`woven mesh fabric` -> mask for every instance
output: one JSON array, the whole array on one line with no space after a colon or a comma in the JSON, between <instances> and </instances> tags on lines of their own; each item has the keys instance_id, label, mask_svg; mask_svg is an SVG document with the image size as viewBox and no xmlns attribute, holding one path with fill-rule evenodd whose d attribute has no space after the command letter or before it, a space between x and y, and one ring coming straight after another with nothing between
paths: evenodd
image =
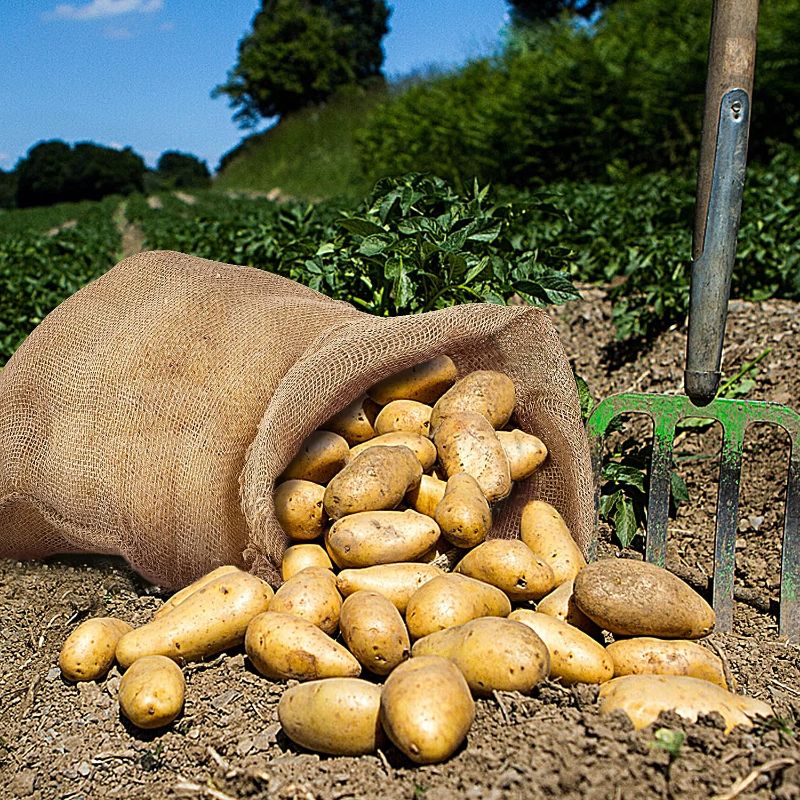
<instances>
[{"instance_id":1,"label":"woven mesh fabric","mask_svg":"<svg viewBox=\"0 0 800 800\"><path fill-rule=\"evenodd\" d=\"M441 353L450 354L462 374L477 368L502 370L516 382L518 426L539 436L551 451L545 466L496 510L493 536L515 536L521 505L532 496L547 500L560 510L580 546L586 548L593 523L592 480L589 453L570 367L548 315L534 308L469 305L408 317L376 318L269 272L224 264L172 252L146 252L127 259L62 303L30 334L0 375L0 556L35 558L57 553L86 552L122 555L142 576L165 587L181 587L224 562L245 566L277 585L281 556L288 542L275 517L271 494L275 481L307 435L379 379Z\"/></svg>"}]
</instances>

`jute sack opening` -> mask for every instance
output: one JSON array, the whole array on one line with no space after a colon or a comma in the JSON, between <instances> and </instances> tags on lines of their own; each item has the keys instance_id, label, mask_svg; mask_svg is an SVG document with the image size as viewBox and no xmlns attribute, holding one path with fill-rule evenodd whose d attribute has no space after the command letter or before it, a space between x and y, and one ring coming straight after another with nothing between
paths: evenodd
<instances>
[{"instance_id":1,"label":"jute sack opening","mask_svg":"<svg viewBox=\"0 0 800 800\"><path fill-rule=\"evenodd\" d=\"M274 515L272 488L306 436L380 379L439 354L450 354L462 374L477 368L506 372L516 383L518 426L541 437L551 451L545 466L498 508L493 536L516 537L521 505L532 496L549 501L560 511L584 551L593 525L591 466L574 381L560 341L546 314L535 308L468 305L400 318L376 318L277 275L171 252L147 252L127 259L59 305L27 338L0 375L0 557L35 558L62 553L120 554L146 579L166 587L181 587L224 562L240 565L278 584L280 559L288 542Z\"/></svg>"}]
</instances>

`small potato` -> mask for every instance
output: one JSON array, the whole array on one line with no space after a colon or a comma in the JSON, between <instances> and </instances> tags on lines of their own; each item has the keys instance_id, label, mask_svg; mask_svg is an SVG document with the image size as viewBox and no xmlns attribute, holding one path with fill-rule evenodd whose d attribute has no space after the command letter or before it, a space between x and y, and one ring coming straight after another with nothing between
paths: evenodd
<instances>
[{"instance_id":1,"label":"small potato","mask_svg":"<svg viewBox=\"0 0 800 800\"><path fill-rule=\"evenodd\" d=\"M443 418L434 435L434 440L442 466L448 479L459 473L466 472L476 480L489 503L503 499L511 493L512 485L508 460L492 426L484 417L473 412L455 412Z\"/></svg>"},{"instance_id":2,"label":"small potato","mask_svg":"<svg viewBox=\"0 0 800 800\"><path fill-rule=\"evenodd\" d=\"M601 627L613 633L628 636L652 636L660 638L697 639L708 635L713 629L715 621L714 611L705 600L683 581L668 571L649 563L627 559L607 558L594 562L583 569L575 579L574 600L579 609Z\"/></svg>"},{"instance_id":3,"label":"small potato","mask_svg":"<svg viewBox=\"0 0 800 800\"><path fill-rule=\"evenodd\" d=\"M475 707L467 683L458 668L448 660L437 656L420 656L403 663L387 678L381 697L380 717L383 728L393 744L415 763L426 764L441 762L450 757L464 740L474 719Z\"/></svg>"},{"instance_id":4,"label":"small potato","mask_svg":"<svg viewBox=\"0 0 800 800\"><path fill-rule=\"evenodd\" d=\"M497 436L505 452L509 462L512 482L528 478L539 468L546 458L548 453L544 443L535 436L517 429L510 431L497 431Z\"/></svg>"},{"instance_id":5,"label":"small potato","mask_svg":"<svg viewBox=\"0 0 800 800\"><path fill-rule=\"evenodd\" d=\"M513 601L522 601L540 599L554 587L554 578L552 570L546 563L533 554L525 544L518 540L509 540L495 539L484 542L467 553L456 566L455 572L465 575L492 585L500 589Z\"/></svg>"},{"instance_id":6,"label":"small potato","mask_svg":"<svg viewBox=\"0 0 800 800\"><path fill-rule=\"evenodd\" d=\"M413 510L400 511L375 511L352 514L337 521L326 534L325 541L328 552L335 564L341 568L352 567L367 567L375 565L410 561L420 557L434 545L440 535L439 527L434 520Z\"/></svg>"},{"instance_id":7,"label":"small potato","mask_svg":"<svg viewBox=\"0 0 800 800\"><path fill-rule=\"evenodd\" d=\"M343 468L349 456L349 447L346 440L341 436L332 432L321 430L316 430L302 444L297 454L284 471L279 480L299 479L321 484L327 484L335 474Z\"/></svg>"},{"instance_id":8,"label":"small potato","mask_svg":"<svg viewBox=\"0 0 800 800\"><path fill-rule=\"evenodd\" d=\"M427 475L422 475L419 486L413 489L407 494L405 499L415 510L432 518L434 517L436 508L443 497L447 486L446 482L434 477Z\"/></svg>"},{"instance_id":9,"label":"small potato","mask_svg":"<svg viewBox=\"0 0 800 800\"><path fill-rule=\"evenodd\" d=\"M378 415L375 421L376 434L381 435L397 431L402 431L414 433L427 437L429 435L432 406L412 400L395 400L384 407Z\"/></svg>"},{"instance_id":10,"label":"small potato","mask_svg":"<svg viewBox=\"0 0 800 800\"><path fill-rule=\"evenodd\" d=\"M170 724L180 713L184 705L185 683L183 673L175 662L164 656L155 655L138 658L127 670L120 680L118 697L121 712L137 727L145 729L159 728Z\"/></svg>"},{"instance_id":11,"label":"small potato","mask_svg":"<svg viewBox=\"0 0 800 800\"><path fill-rule=\"evenodd\" d=\"M726 724L726 734L738 725L750 730L753 718L775 716L769 705L755 698L734 694L705 680L686 676L630 675L611 680L604 684L599 691L600 713L607 714L620 710L625 712L637 730L646 727L656 721L661 712L672 711L693 723L700 714L720 713Z\"/></svg>"},{"instance_id":12,"label":"small potato","mask_svg":"<svg viewBox=\"0 0 800 800\"><path fill-rule=\"evenodd\" d=\"M570 580L563 583L540 600L536 607L536 611L552 616L581 630L596 639L601 632L599 627L582 612L576 605L573 597L574 581Z\"/></svg>"},{"instance_id":13,"label":"small potato","mask_svg":"<svg viewBox=\"0 0 800 800\"><path fill-rule=\"evenodd\" d=\"M665 640L647 637L639 637L617 641L607 646L606 650L614 665L614 677L634 674L683 675L709 681L724 689L728 688L723 665L721 659L709 650L691 641L677 640Z\"/></svg>"},{"instance_id":14,"label":"small potato","mask_svg":"<svg viewBox=\"0 0 800 800\"><path fill-rule=\"evenodd\" d=\"M69 681L86 681L95 680L105 675L114 662L116 646L120 638L133 629L127 622L111 617L100 617L86 620L75 628L65 641L60 653L59 664L63 676Z\"/></svg>"},{"instance_id":15,"label":"small potato","mask_svg":"<svg viewBox=\"0 0 800 800\"><path fill-rule=\"evenodd\" d=\"M496 431L503 428L508 422L513 412L516 400L514 382L505 374L494 371L480 370L468 374L461 379L438 400L433 408L430 420L430 429L434 434L445 417L458 412L467 412L476 413L484 417Z\"/></svg>"},{"instance_id":16,"label":"small potato","mask_svg":"<svg viewBox=\"0 0 800 800\"><path fill-rule=\"evenodd\" d=\"M337 575L337 587L341 594L346 597L357 591L372 591L386 597L397 609L401 614L405 613L408 602L413 593L427 582L444 574L441 569L431 564L413 563L393 563L357 569L344 569Z\"/></svg>"},{"instance_id":17,"label":"small potato","mask_svg":"<svg viewBox=\"0 0 800 800\"><path fill-rule=\"evenodd\" d=\"M213 570L171 596L154 614L152 618L154 620L166 615L193 593L222 576L240 572L238 567L231 565L224 565Z\"/></svg>"},{"instance_id":18,"label":"small potato","mask_svg":"<svg viewBox=\"0 0 800 800\"><path fill-rule=\"evenodd\" d=\"M580 570L586 566L586 560L573 539L562 517L554 507L544 501L534 500L526 504L522 512L520 526L520 538L531 549L534 554L550 565L553 571L556 585L560 585L566 581L573 580Z\"/></svg>"},{"instance_id":19,"label":"small potato","mask_svg":"<svg viewBox=\"0 0 800 800\"><path fill-rule=\"evenodd\" d=\"M353 459L367 450L376 447L405 447L413 453L422 467L423 471L429 470L435 463L437 456L436 448L429 438L416 433L401 431L395 431L378 436L351 449L349 459Z\"/></svg>"},{"instance_id":20,"label":"small potato","mask_svg":"<svg viewBox=\"0 0 800 800\"><path fill-rule=\"evenodd\" d=\"M359 678L329 678L291 686L283 694L278 704L278 718L286 736L300 746L313 751L332 755L355 756L374 753L383 740L383 734L380 723L380 709L381 687Z\"/></svg>"},{"instance_id":21,"label":"small potato","mask_svg":"<svg viewBox=\"0 0 800 800\"><path fill-rule=\"evenodd\" d=\"M457 370L452 360L447 355L441 355L397 373L376 384L368 391L368 395L379 404L384 406L395 400L413 400L428 404L435 402L456 380Z\"/></svg>"},{"instance_id":22,"label":"small potato","mask_svg":"<svg viewBox=\"0 0 800 800\"><path fill-rule=\"evenodd\" d=\"M117 644L115 657L122 667L128 667L137 659L150 655L163 655L178 661L197 661L241 644L250 620L267 609L273 596L272 588L258 577L242 571L221 576L192 594L168 614L122 636Z\"/></svg>"},{"instance_id":23,"label":"small potato","mask_svg":"<svg viewBox=\"0 0 800 800\"><path fill-rule=\"evenodd\" d=\"M457 473L448 479L444 496L436 508L434 518L445 538L454 545L461 548L472 548L484 541L492 525L492 514L487 501L477 481L468 473Z\"/></svg>"},{"instance_id":24,"label":"small potato","mask_svg":"<svg viewBox=\"0 0 800 800\"><path fill-rule=\"evenodd\" d=\"M319 567L330 570L334 569L332 563L324 548L316 544L298 544L287 548L282 558L282 577L285 582L307 567Z\"/></svg>"},{"instance_id":25,"label":"small potato","mask_svg":"<svg viewBox=\"0 0 800 800\"><path fill-rule=\"evenodd\" d=\"M440 576L426 583L410 597L406 611L406 622L412 639L417 639L441 630L463 624L473 619L486 616L506 617L511 612L511 605L506 595L497 588L465 576L453 573Z\"/></svg>"},{"instance_id":26,"label":"small potato","mask_svg":"<svg viewBox=\"0 0 800 800\"><path fill-rule=\"evenodd\" d=\"M519 609L509 614L509 619L525 624L533 630L546 645L550 655L550 677L559 678L564 684L587 683L603 683L613 677L613 664L610 657L600 644L581 631L554 617L525 609Z\"/></svg>"},{"instance_id":27,"label":"small potato","mask_svg":"<svg viewBox=\"0 0 800 800\"><path fill-rule=\"evenodd\" d=\"M412 650L413 657L437 655L448 659L454 663L464 676L470 688L475 694L486 695L498 690L527 693L550 673L550 657L546 645L530 628L516 621L494 617L482 617L458 626L430 634L416 641Z\"/></svg>"},{"instance_id":28,"label":"small potato","mask_svg":"<svg viewBox=\"0 0 800 800\"><path fill-rule=\"evenodd\" d=\"M376 434L374 426L379 409L378 405L365 395L356 399L340 412L331 418L320 427L324 430L338 434L345 439L350 446L354 446L373 438Z\"/></svg>"},{"instance_id":29,"label":"small potato","mask_svg":"<svg viewBox=\"0 0 800 800\"><path fill-rule=\"evenodd\" d=\"M422 474L422 467L412 452L404 447L379 446L369 449L356 455L337 475L332 478L324 492L324 509L331 519L338 520L347 515L363 512L394 509L400 504L408 491L419 485Z\"/></svg>"},{"instance_id":30,"label":"small potato","mask_svg":"<svg viewBox=\"0 0 800 800\"><path fill-rule=\"evenodd\" d=\"M269 611L293 614L311 622L329 635L334 635L338 627L342 603L342 599L336 587L336 578L330 569L312 566L304 569L288 580L277 590L269 605Z\"/></svg>"},{"instance_id":31,"label":"small potato","mask_svg":"<svg viewBox=\"0 0 800 800\"><path fill-rule=\"evenodd\" d=\"M269 611L255 617L248 627L245 639L245 649L255 668L262 674L271 679L293 679L304 681L335 677L358 677L362 669L355 657L311 622L295 615Z\"/></svg>"},{"instance_id":32,"label":"small potato","mask_svg":"<svg viewBox=\"0 0 800 800\"><path fill-rule=\"evenodd\" d=\"M273 496L276 516L284 532L292 539L298 541L309 541L319 538L324 531L327 519L323 506L325 487L311 481L292 479L280 484L276 487Z\"/></svg>"},{"instance_id":33,"label":"small potato","mask_svg":"<svg viewBox=\"0 0 800 800\"><path fill-rule=\"evenodd\" d=\"M364 668L377 675L386 676L398 665L410 657L410 640L405 624L399 612L389 600L376 592L358 591L346 598L342 607L340 622L342 637L347 647L355 656Z\"/></svg>"}]
</instances>

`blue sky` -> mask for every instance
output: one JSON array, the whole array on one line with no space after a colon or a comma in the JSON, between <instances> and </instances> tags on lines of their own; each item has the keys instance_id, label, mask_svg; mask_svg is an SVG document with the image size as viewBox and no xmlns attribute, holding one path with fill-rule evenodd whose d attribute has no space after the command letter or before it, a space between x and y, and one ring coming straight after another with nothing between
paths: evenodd
<instances>
[{"instance_id":1,"label":"blue sky","mask_svg":"<svg viewBox=\"0 0 800 800\"><path fill-rule=\"evenodd\" d=\"M0 0L0 168L8 169L37 141L56 137L69 142L89 140L112 146L130 145L152 165L166 148L196 153L214 169L221 155L237 143L243 133L231 122L231 112L224 98L213 100L208 96L214 85L223 81L236 58L236 47L261 3L257 0L85 0ZM385 72L392 78L432 64L450 66L495 49L508 10L505 0L392 0L391 31L384 40Z\"/></svg>"}]
</instances>

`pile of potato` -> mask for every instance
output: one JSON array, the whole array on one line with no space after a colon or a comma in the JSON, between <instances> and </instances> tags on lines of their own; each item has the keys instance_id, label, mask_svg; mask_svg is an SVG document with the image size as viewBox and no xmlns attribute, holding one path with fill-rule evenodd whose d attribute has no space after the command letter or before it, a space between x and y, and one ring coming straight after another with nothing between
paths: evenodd
<instances>
[{"instance_id":1,"label":"pile of potato","mask_svg":"<svg viewBox=\"0 0 800 800\"><path fill-rule=\"evenodd\" d=\"M271 680L299 680L282 695L277 712L286 735L301 746L323 753L349 755L370 754L389 740L416 764L446 760L463 743L474 717L474 698L500 690L530 693L543 679L600 684L600 711L624 710L636 727L645 727L670 708L690 719L712 711L721 713L729 729L772 711L764 703L730 692L721 659L693 641L712 632L714 612L692 589L666 570L634 560L606 559L587 565L557 510L542 500L529 501L522 513L518 540L489 539L494 505L510 495L514 482L529 478L548 456L539 438L510 426L515 404L514 382L498 371L475 371L458 380L454 362L442 355L381 382L310 436L286 469L274 492L275 515L294 544L286 550L282 566L284 582L276 592L262 580L231 566L223 566L172 596L147 624L135 630L120 620L105 618L84 621L66 641L59 660L66 679L93 680L104 675L115 660L126 670L118 688L121 712L136 725L148 729L169 724L182 711L185 684L179 664L202 659L243 644L253 667Z\"/></svg>"}]
</instances>

